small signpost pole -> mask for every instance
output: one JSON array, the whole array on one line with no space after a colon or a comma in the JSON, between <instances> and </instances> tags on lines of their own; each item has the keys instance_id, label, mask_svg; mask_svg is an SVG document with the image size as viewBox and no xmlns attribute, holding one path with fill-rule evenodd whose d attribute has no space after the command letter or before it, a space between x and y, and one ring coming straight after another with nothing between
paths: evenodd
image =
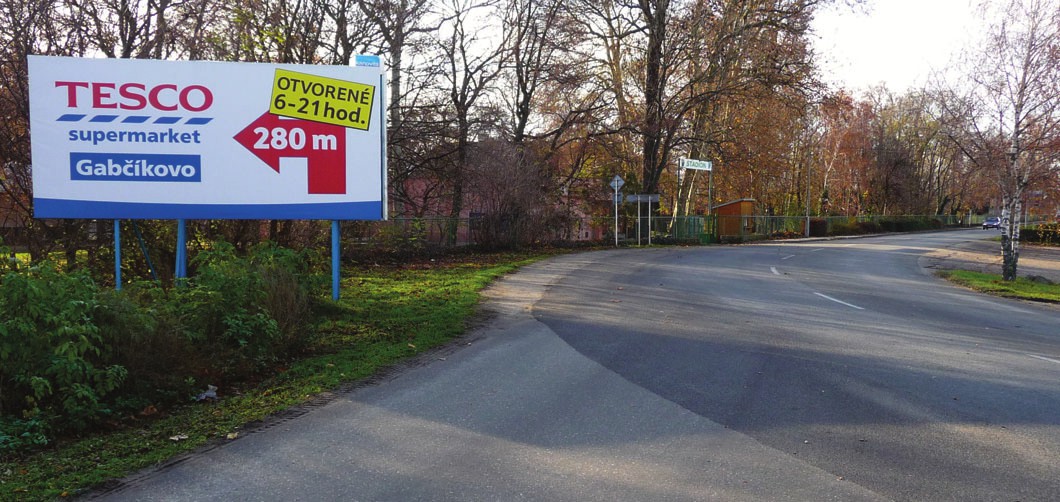
<instances>
[{"instance_id":1,"label":"small signpost pole","mask_svg":"<svg viewBox=\"0 0 1060 502\"><path fill-rule=\"evenodd\" d=\"M113 223L114 227L114 245L115 267L115 289L120 291L122 282L121 273L121 248L120 225L120 220L115 219Z\"/></svg>"},{"instance_id":2,"label":"small signpost pole","mask_svg":"<svg viewBox=\"0 0 1060 502\"><path fill-rule=\"evenodd\" d=\"M637 220L637 245L640 246L641 244L641 217L642 219L641 212L641 200L639 194L636 199L638 211Z\"/></svg>"},{"instance_id":3,"label":"small signpost pole","mask_svg":"<svg viewBox=\"0 0 1060 502\"><path fill-rule=\"evenodd\" d=\"M648 246L652 246L652 196L648 195ZM640 202L637 202L637 212L640 213Z\"/></svg>"},{"instance_id":4,"label":"small signpost pole","mask_svg":"<svg viewBox=\"0 0 1060 502\"><path fill-rule=\"evenodd\" d=\"M712 169L708 173L708 215L712 214L713 207L712 192Z\"/></svg>"},{"instance_id":5,"label":"small signpost pole","mask_svg":"<svg viewBox=\"0 0 1060 502\"><path fill-rule=\"evenodd\" d=\"M614 231L615 247L618 247L618 213L619 189L624 185L624 181L620 176L616 174L609 185L614 189L614 209L615 227Z\"/></svg>"}]
</instances>

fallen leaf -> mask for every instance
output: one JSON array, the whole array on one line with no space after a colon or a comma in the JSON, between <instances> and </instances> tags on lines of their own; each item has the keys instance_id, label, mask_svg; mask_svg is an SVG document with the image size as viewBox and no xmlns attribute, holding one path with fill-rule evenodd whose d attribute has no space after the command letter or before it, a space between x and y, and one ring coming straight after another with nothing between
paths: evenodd
<instances>
[{"instance_id":1,"label":"fallen leaf","mask_svg":"<svg viewBox=\"0 0 1060 502\"><path fill-rule=\"evenodd\" d=\"M233 440L238 438L239 434L238 432L234 432L227 434L226 438L230 440Z\"/></svg>"}]
</instances>

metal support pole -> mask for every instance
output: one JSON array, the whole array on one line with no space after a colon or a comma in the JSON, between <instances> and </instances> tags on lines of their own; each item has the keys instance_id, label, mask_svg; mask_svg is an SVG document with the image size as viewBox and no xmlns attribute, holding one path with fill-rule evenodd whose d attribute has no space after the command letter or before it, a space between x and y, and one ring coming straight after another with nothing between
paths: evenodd
<instances>
[{"instance_id":1,"label":"metal support pole","mask_svg":"<svg viewBox=\"0 0 1060 502\"><path fill-rule=\"evenodd\" d=\"M713 209L712 188L712 169L708 173L708 209L707 213L708 215L712 214Z\"/></svg>"},{"instance_id":2,"label":"metal support pole","mask_svg":"<svg viewBox=\"0 0 1060 502\"><path fill-rule=\"evenodd\" d=\"M614 235L615 247L618 247L618 188L617 185L614 189L614 217L615 221L614 226Z\"/></svg>"},{"instance_id":3,"label":"metal support pole","mask_svg":"<svg viewBox=\"0 0 1060 502\"><path fill-rule=\"evenodd\" d=\"M176 260L175 267L175 281L177 285L182 285L187 276L187 265L186 230L186 220L180 219L176 221L178 222L177 233Z\"/></svg>"},{"instance_id":4,"label":"metal support pole","mask_svg":"<svg viewBox=\"0 0 1060 502\"><path fill-rule=\"evenodd\" d=\"M652 245L651 239L652 235L652 209L652 204L649 198L648 225L648 230L647 234L648 238L648 246Z\"/></svg>"},{"instance_id":5,"label":"metal support pole","mask_svg":"<svg viewBox=\"0 0 1060 502\"><path fill-rule=\"evenodd\" d=\"M333 292L332 297L334 301L338 301L340 297L340 226L338 220L333 220L331 226L332 260L332 286Z\"/></svg>"},{"instance_id":6,"label":"metal support pole","mask_svg":"<svg viewBox=\"0 0 1060 502\"><path fill-rule=\"evenodd\" d=\"M115 267L115 289L120 291L122 286L121 267L121 248L120 225L120 220L115 219L113 222L114 228L114 245Z\"/></svg>"},{"instance_id":7,"label":"metal support pole","mask_svg":"<svg viewBox=\"0 0 1060 502\"><path fill-rule=\"evenodd\" d=\"M807 186L806 191L806 225L805 236L809 238L811 234L810 231L810 167L811 166L807 165L807 169L806 182Z\"/></svg>"},{"instance_id":8,"label":"metal support pole","mask_svg":"<svg viewBox=\"0 0 1060 502\"><path fill-rule=\"evenodd\" d=\"M642 235L641 226L641 218L642 220L641 211L641 201L638 195L637 204L638 209L637 222L637 245L640 246L641 244L641 233Z\"/></svg>"}]
</instances>

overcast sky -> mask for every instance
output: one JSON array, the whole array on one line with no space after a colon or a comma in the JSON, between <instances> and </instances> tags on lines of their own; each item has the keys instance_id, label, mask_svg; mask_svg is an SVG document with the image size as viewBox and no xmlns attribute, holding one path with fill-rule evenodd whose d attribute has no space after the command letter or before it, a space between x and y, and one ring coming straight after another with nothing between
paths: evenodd
<instances>
[{"instance_id":1,"label":"overcast sky","mask_svg":"<svg viewBox=\"0 0 1060 502\"><path fill-rule=\"evenodd\" d=\"M815 45L826 82L847 88L855 94L883 81L891 91L900 93L926 83L932 69L943 69L966 45L974 44L980 30L973 0L867 0L867 5L852 13L849 7L831 7L818 13L814 26L819 38Z\"/></svg>"}]
</instances>

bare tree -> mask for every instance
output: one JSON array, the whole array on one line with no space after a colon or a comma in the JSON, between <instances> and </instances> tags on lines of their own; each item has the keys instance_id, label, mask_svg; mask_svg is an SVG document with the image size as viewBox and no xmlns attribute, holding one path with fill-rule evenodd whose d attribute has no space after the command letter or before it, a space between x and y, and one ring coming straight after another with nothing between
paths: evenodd
<instances>
[{"instance_id":1,"label":"bare tree","mask_svg":"<svg viewBox=\"0 0 1060 502\"><path fill-rule=\"evenodd\" d=\"M5 214L0 217L0 225L7 223L21 229L20 244L25 246L35 259L43 257L60 243L67 244L67 253L71 258L84 241L87 224L84 220L38 220L33 218L29 117L28 54L79 56L85 54L89 44L78 27L86 25L86 21L80 14L52 0L5 0L0 3L0 114L4 119L0 124L0 202ZM75 260L70 259L67 263L74 267Z\"/></svg>"},{"instance_id":2,"label":"bare tree","mask_svg":"<svg viewBox=\"0 0 1060 502\"><path fill-rule=\"evenodd\" d=\"M433 15L434 3L430 0L355 0L362 14L382 38L390 67L390 101L388 110L390 127L394 129L401 129L402 118L401 107L404 96L403 77L406 70L406 59L409 46L415 43L417 36L436 32L441 24L449 18L442 17L431 23L426 20ZM344 60L343 64L349 64L349 53L345 50L342 54ZM342 15L344 10L340 9L335 15Z\"/></svg>"},{"instance_id":3,"label":"bare tree","mask_svg":"<svg viewBox=\"0 0 1060 502\"><path fill-rule=\"evenodd\" d=\"M81 18L84 22L71 25L71 29L81 31L86 39L91 41L94 48L110 58L149 58L161 59L169 56L173 48L174 31L179 31L182 2L171 0L68 0L64 3L71 13Z\"/></svg>"},{"instance_id":4,"label":"bare tree","mask_svg":"<svg viewBox=\"0 0 1060 502\"><path fill-rule=\"evenodd\" d=\"M477 23L478 29L469 21L472 16L487 13L486 9L494 7L487 3L474 3L470 0L452 0L446 29L447 36L439 40L441 63L446 69L440 73L449 98L450 111L455 134L451 167L447 180L451 188L450 216L452 220L449 231L451 241L456 237L456 220L464 209L465 195L465 169L467 164L473 129L476 124L475 108L491 89L495 80L500 74L505 63L505 43L492 43L484 38L484 23Z\"/></svg>"},{"instance_id":5,"label":"bare tree","mask_svg":"<svg viewBox=\"0 0 1060 502\"><path fill-rule=\"evenodd\" d=\"M952 136L969 159L994 173L1003 204L1002 275L1005 280L1015 280L1018 266L1020 217L1028 188L1056 176L1060 169L1056 146L1060 140L1060 4L1055 0L1008 0L996 7L989 5L983 9L984 15L997 20L988 31L988 37L980 52L970 55L962 78L968 86L955 86L956 94L947 105L951 121L960 121L965 130Z\"/></svg>"},{"instance_id":6,"label":"bare tree","mask_svg":"<svg viewBox=\"0 0 1060 502\"><path fill-rule=\"evenodd\" d=\"M555 78L555 61L562 53L562 34L560 27L563 2L559 0L510 0L506 7L504 26L511 44L510 71L514 85L507 97L510 101L512 119L511 138L514 143L522 143L526 137L528 125L539 90L546 81Z\"/></svg>"}]
</instances>

